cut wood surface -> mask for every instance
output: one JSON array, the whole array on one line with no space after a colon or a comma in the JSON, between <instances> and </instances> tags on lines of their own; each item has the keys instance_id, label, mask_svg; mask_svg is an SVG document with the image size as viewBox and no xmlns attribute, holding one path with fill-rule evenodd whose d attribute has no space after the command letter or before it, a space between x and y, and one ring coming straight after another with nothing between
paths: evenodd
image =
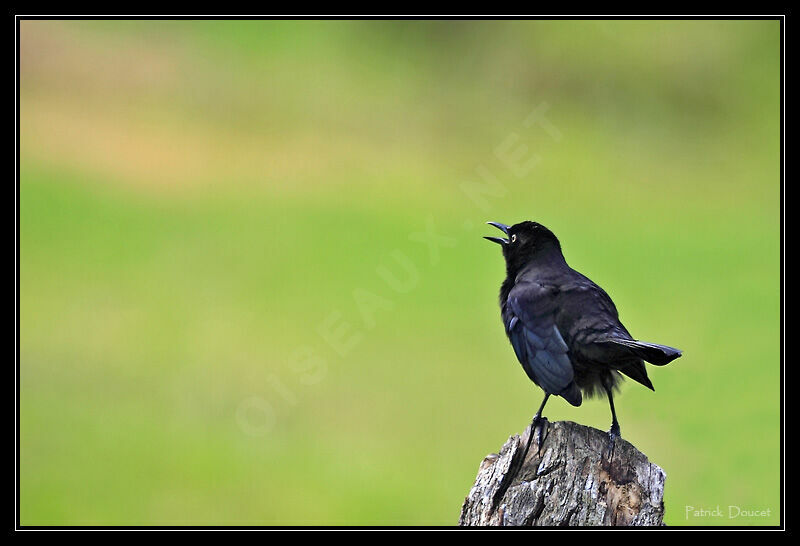
<instances>
[{"instance_id":1,"label":"cut wood surface","mask_svg":"<svg viewBox=\"0 0 800 546\"><path fill-rule=\"evenodd\" d=\"M491 454L482 461L476 480L463 505L459 525L464 526L661 526L664 512L663 499L665 472L624 439L618 438L612 444L606 432L567 421L551 423L542 418L537 427L526 455L524 453L531 426L520 436L511 436L498 454Z\"/></svg>"}]
</instances>

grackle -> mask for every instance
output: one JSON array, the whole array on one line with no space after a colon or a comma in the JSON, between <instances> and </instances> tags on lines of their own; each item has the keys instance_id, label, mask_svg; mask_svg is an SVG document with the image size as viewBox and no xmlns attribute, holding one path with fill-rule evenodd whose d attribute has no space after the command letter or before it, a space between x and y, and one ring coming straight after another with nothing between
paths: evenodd
<instances>
[{"instance_id":1,"label":"grackle","mask_svg":"<svg viewBox=\"0 0 800 546\"><path fill-rule=\"evenodd\" d=\"M495 222L488 223L504 232L508 237L484 237L501 245L506 264L507 277L501 285L499 300L506 333L517 357L529 378L544 391L545 397L533 419L528 445L550 395L561 396L574 406L580 406L584 395L607 394L612 415L612 423L609 433L612 447L615 438L620 437L620 429L614 406L613 391L624 375L654 390L646 372L644 361L661 367L681 356L681 351L672 347L634 340L620 321L616 307L606 292L585 276L571 268L565 261L559 241L551 231L539 223L527 221L511 226Z\"/></svg>"}]
</instances>

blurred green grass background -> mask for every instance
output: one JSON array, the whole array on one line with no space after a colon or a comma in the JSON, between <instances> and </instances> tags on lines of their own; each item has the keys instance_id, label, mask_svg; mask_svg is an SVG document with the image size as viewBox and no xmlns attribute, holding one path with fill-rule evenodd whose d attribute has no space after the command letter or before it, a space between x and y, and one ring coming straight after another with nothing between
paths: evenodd
<instances>
[{"instance_id":1,"label":"blurred green grass background","mask_svg":"<svg viewBox=\"0 0 800 546\"><path fill-rule=\"evenodd\" d=\"M505 270L498 249L479 237L493 232L483 221L536 219L560 235L568 262L610 292L634 337L681 347L685 356L668 367L649 369L657 394L628 381L617 403L624 436L666 470L666 524L778 524L779 505L779 23L775 21L294 22L244 21L22 21L20 37L20 470L21 524L454 525L482 458L527 425L540 400L504 337L495 298ZM607 402L593 399L574 409L559 399L548 404L547 416L608 429ZM772 511L770 518L686 518L686 508L729 507ZM518 177L495 151L504 144L524 147L521 161L539 156L531 171ZM487 171L506 189L478 204L463 191L465 183L479 183ZM413 235L429 229L449 240L434 254ZM539 107L556 132L523 122ZM320 332L325 329L352 346L339 349ZM409 282L400 287L385 282L386 271Z\"/></svg>"}]
</instances>

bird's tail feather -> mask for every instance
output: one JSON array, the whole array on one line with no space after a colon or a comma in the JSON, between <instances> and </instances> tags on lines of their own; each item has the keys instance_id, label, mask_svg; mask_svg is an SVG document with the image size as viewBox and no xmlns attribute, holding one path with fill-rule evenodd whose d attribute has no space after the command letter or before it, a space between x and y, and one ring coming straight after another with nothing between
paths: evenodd
<instances>
[{"instance_id":1,"label":"bird's tail feather","mask_svg":"<svg viewBox=\"0 0 800 546\"><path fill-rule=\"evenodd\" d=\"M655 390L647 374L644 364L640 359L638 361L623 368L620 368L619 371L628 377L634 380L652 390L655 391Z\"/></svg>"},{"instance_id":2,"label":"bird's tail feather","mask_svg":"<svg viewBox=\"0 0 800 546\"><path fill-rule=\"evenodd\" d=\"M678 349L668 346L622 338L605 339L605 343L611 343L621 347L625 347L630 353L654 365L661 366L665 365L681 356L682 352Z\"/></svg>"}]
</instances>

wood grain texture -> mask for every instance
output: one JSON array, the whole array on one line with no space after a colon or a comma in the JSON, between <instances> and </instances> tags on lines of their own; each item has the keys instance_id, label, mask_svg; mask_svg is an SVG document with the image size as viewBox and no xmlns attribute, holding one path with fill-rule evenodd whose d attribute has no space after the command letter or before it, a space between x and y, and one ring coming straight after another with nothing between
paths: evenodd
<instances>
[{"instance_id":1,"label":"wood grain texture","mask_svg":"<svg viewBox=\"0 0 800 546\"><path fill-rule=\"evenodd\" d=\"M606 432L567 421L551 423L544 419L538 424L527 454L523 454L531 426L520 436L511 436L498 454L491 454L482 461L476 480L463 505L459 525L464 526L661 526L664 512L663 499L665 472L627 441L619 438L612 445Z\"/></svg>"}]
</instances>

